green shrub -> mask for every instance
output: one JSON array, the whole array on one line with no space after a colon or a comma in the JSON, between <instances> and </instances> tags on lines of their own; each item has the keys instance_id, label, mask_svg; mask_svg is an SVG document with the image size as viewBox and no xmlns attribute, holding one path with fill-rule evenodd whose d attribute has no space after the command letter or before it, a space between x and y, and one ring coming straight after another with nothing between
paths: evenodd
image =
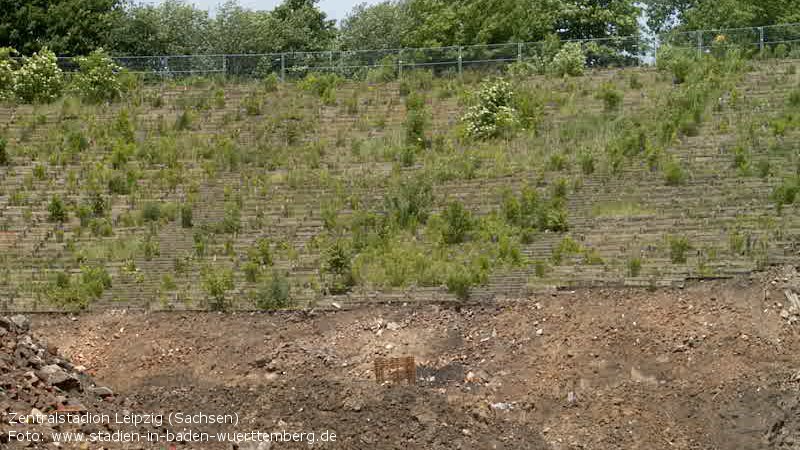
<instances>
[{"instance_id":1,"label":"green shrub","mask_svg":"<svg viewBox=\"0 0 800 450\"><path fill-rule=\"evenodd\" d=\"M153 259L152 258L160 256L160 244L156 238L152 234L148 234L142 242L141 244L141 248L144 258L149 261Z\"/></svg>"},{"instance_id":2,"label":"green shrub","mask_svg":"<svg viewBox=\"0 0 800 450\"><path fill-rule=\"evenodd\" d=\"M669 236L668 239L671 263L676 264L686 264L688 251L691 250L691 246L687 238L683 236Z\"/></svg>"},{"instance_id":3,"label":"green shrub","mask_svg":"<svg viewBox=\"0 0 800 450\"><path fill-rule=\"evenodd\" d=\"M277 75L274 72L269 74L262 78L262 86L265 92L273 92L277 91L278 87L279 79Z\"/></svg>"},{"instance_id":4,"label":"green shrub","mask_svg":"<svg viewBox=\"0 0 800 450\"><path fill-rule=\"evenodd\" d=\"M133 183L126 174L119 173L115 173L109 178L108 185L109 192L113 194L124 195L130 194L132 189Z\"/></svg>"},{"instance_id":5,"label":"green shrub","mask_svg":"<svg viewBox=\"0 0 800 450\"><path fill-rule=\"evenodd\" d=\"M747 251L746 246L746 239L744 235L737 230L735 230L730 232L729 237L729 244L731 252L735 255L745 255Z\"/></svg>"},{"instance_id":6,"label":"green shrub","mask_svg":"<svg viewBox=\"0 0 800 450\"><path fill-rule=\"evenodd\" d=\"M516 110L512 106L514 95L509 83L501 80L482 84L476 96L478 101L470 107L462 119L466 126L466 132L468 136L479 139L488 139L511 133L519 123Z\"/></svg>"},{"instance_id":7,"label":"green shrub","mask_svg":"<svg viewBox=\"0 0 800 450\"><path fill-rule=\"evenodd\" d=\"M469 299L471 289L476 283L473 275L468 268L463 267L459 267L448 275L445 283L448 291L456 296L460 300L464 301Z\"/></svg>"},{"instance_id":8,"label":"green shrub","mask_svg":"<svg viewBox=\"0 0 800 450\"><path fill-rule=\"evenodd\" d=\"M420 224L424 224L428 217L429 210L433 202L433 191L431 183L425 178L420 176L401 180L393 185L385 196L384 201L387 212L396 224L403 228L413 228Z\"/></svg>"},{"instance_id":9,"label":"green shrub","mask_svg":"<svg viewBox=\"0 0 800 450\"><path fill-rule=\"evenodd\" d=\"M5 166L10 164L10 160L7 149L7 143L6 139L0 136L0 166Z\"/></svg>"},{"instance_id":10,"label":"green shrub","mask_svg":"<svg viewBox=\"0 0 800 450\"><path fill-rule=\"evenodd\" d=\"M9 100L13 98L17 75L15 69L15 65L11 57L16 54L15 50L10 48L0 47L0 102Z\"/></svg>"},{"instance_id":11,"label":"green shrub","mask_svg":"<svg viewBox=\"0 0 800 450\"><path fill-rule=\"evenodd\" d=\"M335 89L342 81L341 77L332 73L323 74L315 73L309 73L305 78L298 83L299 87L304 90L312 93L318 96L326 104L333 104L335 101Z\"/></svg>"},{"instance_id":12,"label":"green shrub","mask_svg":"<svg viewBox=\"0 0 800 450\"><path fill-rule=\"evenodd\" d=\"M213 311L222 311L226 310L230 307L230 303L226 296L228 290L234 289L233 272L229 269L216 270L210 267L205 267L202 272L202 285L207 295L207 300L209 308Z\"/></svg>"},{"instance_id":13,"label":"green shrub","mask_svg":"<svg viewBox=\"0 0 800 450\"><path fill-rule=\"evenodd\" d=\"M257 281L259 276L261 272L261 266L256 262L251 260L244 263L243 267L243 271L245 275L245 280L248 282L253 283Z\"/></svg>"},{"instance_id":14,"label":"green shrub","mask_svg":"<svg viewBox=\"0 0 800 450\"><path fill-rule=\"evenodd\" d=\"M255 261L259 264L265 266L270 266L273 264L273 260L270 240L267 238L259 238L256 242L255 247L251 251L251 259Z\"/></svg>"},{"instance_id":15,"label":"green shrub","mask_svg":"<svg viewBox=\"0 0 800 450\"><path fill-rule=\"evenodd\" d=\"M91 298L96 299L100 298L105 290L112 287L112 279L104 267L100 266L92 266L86 265L81 267L81 275L80 279L82 288Z\"/></svg>"},{"instance_id":16,"label":"green shrub","mask_svg":"<svg viewBox=\"0 0 800 450\"><path fill-rule=\"evenodd\" d=\"M659 70L667 71L672 74L674 84L683 84L688 78L693 66L697 63L694 54L695 50L675 47L668 45L662 45L657 52L657 59L656 63Z\"/></svg>"},{"instance_id":17,"label":"green shrub","mask_svg":"<svg viewBox=\"0 0 800 450\"><path fill-rule=\"evenodd\" d=\"M639 276L641 272L642 264L641 258L637 257L629 258L627 264L628 276L635 278Z\"/></svg>"},{"instance_id":18,"label":"green shrub","mask_svg":"<svg viewBox=\"0 0 800 450\"><path fill-rule=\"evenodd\" d=\"M554 74L561 77L566 76L579 76L583 75L586 62L586 56L583 50L581 43L577 42L566 42L555 55L551 64L551 69Z\"/></svg>"},{"instance_id":19,"label":"green shrub","mask_svg":"<svg viewBox=\"0 0 800 450\"><path fill-rule=\"evenodd\" d=\"M22 67L17 72L15 90L17 97L26 102L39 102L44 103L52 101L61 95L63 84L63 74L57 63L56 55L46 47L29 57L23 57Z\"/></svg>"},{"instance_id":20,"label":"green shrub","mask_svg":"<svg viewBox=\"0 0 800 450\"><path fill-rule=\"evenodd\" d=\"M122 93L122 87L118 75L122 69L101 49L96 49L86 57L75 58L80 70L73 77L74 88L83 100L93 103L110 102L119 98Z\"/></svg>"},{"instance_id":21,"label":"green shrub","mask_svg":"<svg viewBox=\"0 0 800 450\"><path fill-rule=\"evenodd\" d=\"M95 218L90 220L89 225L93 235L96 237L109 237L113 235L113 228L110 221L105 218Z\"/></svg>"},{"instance_id":22,"label":"green shrub","mask_svg":"<svg viewBox=\"0 0 800 450\"><path fill-rule=\"evenodd\" d=\"M629 78L629 87L632 89L637 90L642 89L643 85L639 78L638 74L634 73L632 73Z\"/></svg>"},{"instance_id":23,"label":"green shrub","mask_svg":"<svg viewBox=\"0 0 800 450\"><path fill-rule=\"evenodd\" d=\"M181 204L180 214L181 212L181 224L182 228L191 228L193 225L193 210L192 205L188 203Z\"/></svg>"},{"instance_id":24,"label":"green shrub","mask_svg":"<svg viewBox=\"0 0 800 450\"><path fill-rule=\"evenodd\" d=\"M581 172L585 175L590 175L594 173L595 169L595 158L589 151L583 152L578 156L578 162L581 168Z\"/></svg>"},{"instance_id":25,"label":"green shrub","mask_svg":"<svg viewBox=\"0 0 800 450\"><path fill-rule=\"evenodd\" d=\"M234 202L230 202L226 204L223 219L218 225L217 232L232 234L239 232L241 228L241 214L239 206Z\"/></svg>"},{"instance_id":26,"label":"green shrub","mask_svg":"<svg viewBox=\"0 0 800 450\"><path fill-rule=\"evenodd\" d=\"M469 234L474 229L474 220L470 211L466 210L461 202L450 202L446 208L442 215L445 225L442 231L442 238L445 244L451 245L464 242Z\"/></svg>"},{"instance_id":27,"label":"green shrub","mask_svg":"<svg viewBox=\"0 0 800 450\"><path fill-rule=\"evenodd\" d=\"M156 222L160 219L161 215L161 206L159 203L151 202L146 202L142 210L142 219L149 222Z\"/></svg>"},{"instance_id":28,"label":"green shrub","mask_svg":"<svg viewBox=\"0 0 800 450\"><path fill-rule=\"evenodd\" d=\"M342 239L337 239L327 248L324 254L322 271L324 275L325 288L327 293L335 295L342 294L349 292L355 284L355 280L352 269L352 252L350 244Z\"/></svg>"},{"instance_id":29,"label":"green shrub","mask_svg":"<svg viewBox=\"0 0 800 450\"><path fill-rule=\"evenodd\" d=\"M67 219L67 212L64 204L61 198L57 195L52 197L50 202L48 206L49 217L49 221L54 222L65 222Z\"/></svg>"},{"instance_id":30,"label":"green shrub","mask_svg":"<svg viewBox=\"0 0 800 450\"><path fill-rule=\"evenodd\" d=\"M430 117L425 107L425 99L421 94L413 93L406 98L406 118L404 125L406 132L406 145L422 148L426 146L426 141L425 132L428 127Z\"/></svg>"},{"instance_id":31,"label":"green shrub","mask_svg":"<svg viewBox=\"0 0 800 450\"><path fill-rule=\"evenodd\" d=\"M671 160L665 164L664 169L664 178L667 185L672 186L676 186L680 185L684 183L686 178L686 174L684 170L680 164L677 161Z\"/></svg>"},{"instance_id":32,"label":"green shrub","mask_svg":"<svg viewBox=\"0 0 800 450\"><path fill-rule=\"evenodd\" d=\"M788 99L788 104L792 107L800 107L800 88L796 88L789 94Z\"/></svg>"},{"instance_id":33,"label":"green shrub","mask_svg":"<svg viewBox=\"0 0 800 450\"><path fill-rule=\"evenodd\" d=\"M253 92L246 96L243 102L245 109L246 114L250 116L257 116L262 114L262 108L263 100L259 94Z\"/></svg>"},{"instance_id":34,"label":"green shrub","mask_svg":"<svg viewBox=\"0 0 800 450\"><path fill-rule=\"evenodd\" d=\"M613 84L607 82L602 84L600 91L596 94L596 98L600 99L604 102L604 107L607 112L618 110L622 104L623 98L623 94L615 88Z\"/></svg>"},{"instance_id":35,"label":"green shrub","mask_svg":"<svg viewBox=\"0 0 800 450\"><path fill-rule=\"evenodd\" d=\"M262 310L269 310L284 309L292 306L290 287L288 280L286 276L276 271L271 276L260 288L257 292L255 301L258 308Z\"/></svg>"},{"instance_id":36,"label":"green shrub","mask_svg":"<svg viewBox=\"0 0 800 450\"><path fill-rule=\"evenodd\" d=\"M734 157L733 166L740 174L744 176L749 176L751 168L749 152L742 146L737 146L734 150Z\"/></svg>"},{"instance_id":37,"label":"green shrub","mask_svg":"<svg viewBox=\"0 0 800 450\"><path fill-rule=\"evenodd\" d=\"M775 187L771 195L774 202L779 213L782 212L783 206L793 204L796 200L800 191L800 178L796 177L784 179L781 184Z\"/></svg>"},{"instance_id":38,"label":"green shrub","mask_svg":"<svg viewBox=\"0 0 800 450\"><path fill-rule=\"evenodd\" d=\"M183 131L188 130L191 128L193 120L193 115L190 110L186 109L181 112L177 117L173 128L177 131Z\"/></svg>"},{"instance_id":39,"label":"green shrub","mask_svg":"<svg viewBox=\"0 0 800 450\"><path fill-rule=\"evenodd\" d=\"M397 78L398 69L397 56L390 55L381 59L378 65L368 71L366 77L367 83L384 83L392 81Z\"/></svg>"}]
</instances>

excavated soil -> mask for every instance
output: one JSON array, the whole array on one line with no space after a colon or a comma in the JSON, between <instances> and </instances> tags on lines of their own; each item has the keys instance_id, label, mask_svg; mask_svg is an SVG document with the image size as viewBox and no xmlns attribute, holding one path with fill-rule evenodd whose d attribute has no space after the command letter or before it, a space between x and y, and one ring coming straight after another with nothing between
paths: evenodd
<instances>
[{"instance_id":1,"label":"excavated soil","mask_svg":"<svg viewBox=\"0 0 800 450\"><path fill-rule=\"evenodd\" d=\"M239 413L238 431L335 431L336 443L318 443L310 448L373 449L800 449L800 322L786 292L797 291L797 272L785 268L750 279L697 283L684 289L650 291L641 289L589 289L461 308L400 304L329 312L226 314L112 312L33 317L34 336L58 348L58 354L81 366L102 385L110 387L129 409L151 413ZM415 356L418 381L415 386L379 385L374 380L373 363L378 356ZM270 448L267 444L222 445L179 443L176 448ZM271 448L309 448L309 444L274 444ZM206 430L228 429L223 426L194 426Z\"/></svg>"}]
</instances>

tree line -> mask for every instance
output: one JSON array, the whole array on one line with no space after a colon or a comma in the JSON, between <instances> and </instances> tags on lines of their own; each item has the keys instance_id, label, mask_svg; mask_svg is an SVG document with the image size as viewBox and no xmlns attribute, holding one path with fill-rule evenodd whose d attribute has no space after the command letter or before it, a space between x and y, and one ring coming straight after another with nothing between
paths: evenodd
<instances>
[{"instance_id":1,"label":"tree line","mask_svg":"<svg viewBox=\"0 0 800 450\"><path fill-rule=\"evenodd\" d=\"M166 0L156 5L117 0L4 0L0 15L0 47L12 47L22 54L30 54L46 47L60 55L84 55L101 47L116 55L140 55L260 53L327 50L378 49L536 41L555 36L561 39L582 39L634 35L641 31L643 23L655 33L675 29L704 29L760 26L800 21L800 0L406 0L387 0L374 5L358 4L339 25L318 8L318 0L286 0L270 11L250 10L231 0L219 5L213 14L181 0Z\"/></svg>"}]
</instances>

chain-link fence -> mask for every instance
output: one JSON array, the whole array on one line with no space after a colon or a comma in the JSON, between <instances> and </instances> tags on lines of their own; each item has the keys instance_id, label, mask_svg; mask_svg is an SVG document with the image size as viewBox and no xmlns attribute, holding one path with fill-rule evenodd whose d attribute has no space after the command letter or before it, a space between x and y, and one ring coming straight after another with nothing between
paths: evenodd
<instances>
[{"instance_id":1,"label":"chain-link fence","mask_svg":"<svg viewBox=\"0 0 800 450\"><path fill-rule=\"evenodd\" d=\"M551 42L530 42L502 44L380 50L334 51L253 54L153 56L115 57L116 62L131 72L166 78L200 75L218 75L243 78L262 77L274 74L282 80L298 79L311 72L331 72L347 78L379 77L395 78L405 71L423 68L439 73L459 74L468 69L498 69L515 62L538 63L552 58L560 44ZM643 35L574 41L580 43L587 57L587 67L621 67L651 64L655 61L658 47L667 44L679 47L695 48L700 52L708 51L712 46L735 45L750 51L776 57L800 57L800 23L767 27L679 32L669 33L659 37ZM75 64L71 58L58 58L64 70L75 70Z\"/></svg>"}]
</instances>

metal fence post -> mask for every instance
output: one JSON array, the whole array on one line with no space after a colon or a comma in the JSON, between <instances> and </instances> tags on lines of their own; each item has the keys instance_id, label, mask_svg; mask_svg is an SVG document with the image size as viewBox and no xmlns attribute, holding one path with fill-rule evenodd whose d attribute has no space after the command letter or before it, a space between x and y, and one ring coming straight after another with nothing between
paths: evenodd
<instances>
[{"instance_id":1,"label":"metal fence post","mask_svg":"<svg viewBox=\"0 0 800 450\"><path fill-rule=\"evenodd\" d=\"M337 72L334 67L333 62L333 51L330 51L329 54L329 64L330 70L334 72L335 73Z\"/></svg>"},{"instance_id":2,"label":"metal fence post","mask_svg":"<svg viewBox=\"0 0 800 450\"><path fill-rule=\"evenodd\" d=\"M403 51L401 48L398 53L398 79L402 79L403 73L403 63L402 59Z\"/></svg>"},{"instance_id":3,"label":"metal fence post","mask_svg":"<svg viewBox=\"0 0 800 450\"><path fill-rule=\"evenodd\" d=\"M759 48L762 53L764 51L765 43L764 27L759 27Z\"/></svg>"},{"instance_id":4,"label":"metal fence post","mask_svg":"<svg viewBox=\"0 0 800 450\"><path fill-rule=\"evenodd\" d=\"M460 45L458 48L458 73L459 77L463 75L463 49Z\"/></svg>"},{"instance_id":5,"label":"metal fence post","mask_svg":"<svg viewBox=\"0 0 800 450\"><path fill-rule=\"evenodd\" d=\"M223 55L222 58L222 68L224 76L227 77L228 73L227 68L227 55Z\"/></svg>"},{"instance_id":6,"label":"metal fence post","mask_svg":"<svg viewBox=\"0 0 800 450\"><path fill-rule=\"evenodd\" d=\"M698 55L702 55L703 48L702 31L699 30L695 33L697 33L697 45Z\"/></svg>"},{"instance_id":7,"label":"metal fence post","mask_svg":"<svg viewBox=\"0 0 800 450\"><path fill-rule=\"evenodd\" d=\"M518 63L522 63L522 57L523 45L520 41L517 46L517 61Z\"/></svg>"},{"instance_id":8,"label":"metal fence post","mask_svg":"<svg viewBox=\"0 0 800 450\"><path fill-rule=\"evenodd\" d=\"M285 54L283 53L281 53L281 82L285 82Z\"/></svg>"}]
</instances>

